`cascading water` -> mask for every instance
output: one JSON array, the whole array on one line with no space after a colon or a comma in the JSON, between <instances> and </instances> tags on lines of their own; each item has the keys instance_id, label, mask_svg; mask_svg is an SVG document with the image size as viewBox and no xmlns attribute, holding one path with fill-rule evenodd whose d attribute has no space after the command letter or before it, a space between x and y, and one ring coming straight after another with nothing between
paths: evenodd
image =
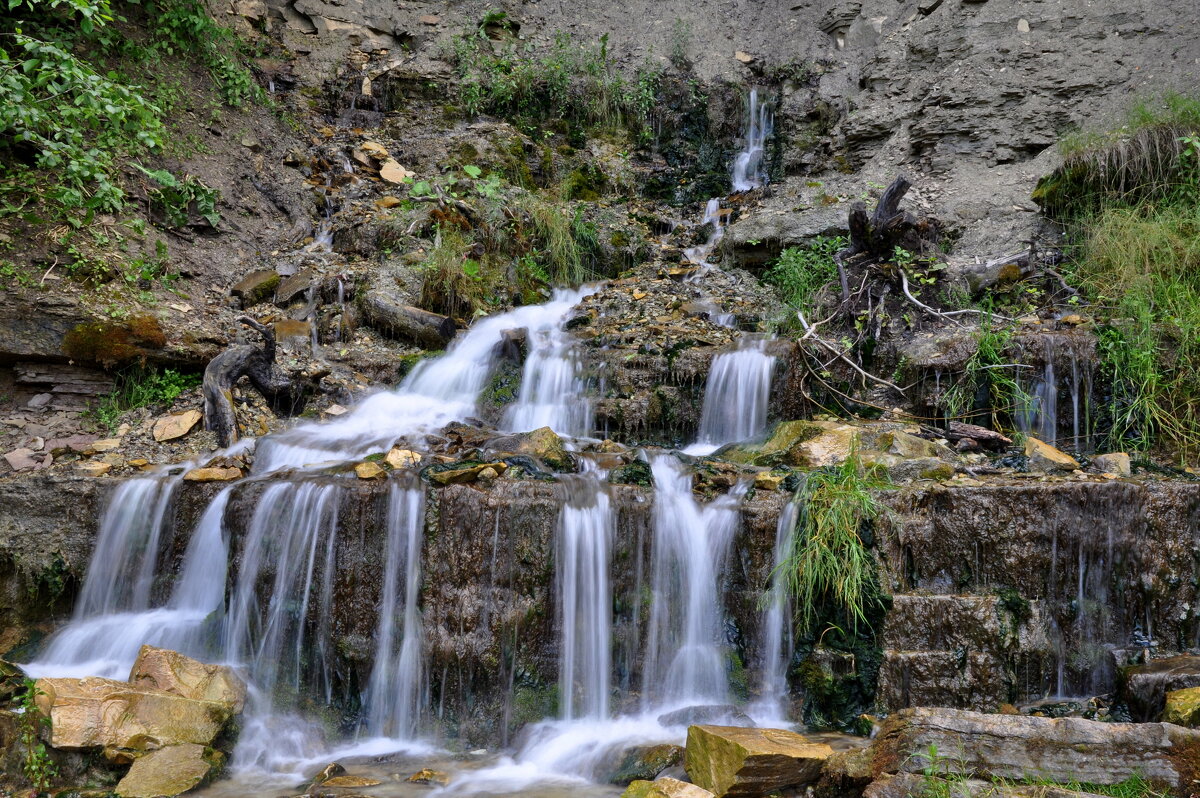
<instances>
[{"instance_id":1,"label":"cascading water","mask_svg":"<svg viewBox=\"0 0 1200 798\"><path fill-rule=\"evenodd\" d=\"M569 721L579 718L603 720L608 718L611 683L611 630L612 598L609 575L611 542L615 532L615 520L610 500L600 481L601 474L593 470L568 480L568 496L560 514L557 570L561 632L560 673L562 718Z\"/></svg>"},{"instance_id":2,"label":"cascading water","mask_svg":"<svg viewBox=\"0 0 1200 798\"><path fill-rule=\"evenodd\" d=\"M724 704L728 702L727 654L722 633L720 574L739 520L739 503L748 486L743 484L705 506L699 505L692 493L692 476L673 455L664 454L652 456L651 467L656 491L655 496L652 590L653 598L648 632L643 695L645 706L669 707L702 704Z\"/></svg>"},{"instance_id":3,"label":"cascading water","mask_svg":"<svg viewBox=\"0 0 1200 798\"><path fill-rule=\"evenodd\" d=\"M163 606L151 607L161 537L170 524L171 506L181 478L176 475L128 480L116 489L102 521L96 549L89 567L72 622L55 635L39 659L25 666L28 673L41 677L79 677L93 675L125 680L142 645L149 644L200 655L205 622L223 600L225 549L221 519L229 496L228 489L219 493L197 525L185 556L185 565L169 601Z\"/></svg>"},{"instance_id":4,"label":"cascading water","mask_svg":"<svg viewBox=\"0 0 1200 798\"><path fill-rule=\"evenodd\" d=\"M766 353L766 339L743 336L736 350L717 355L711 365L706 386L699 433L697 442L685 450L688 454L699 455L709 454L728 443L746 440L762 433L766 427L766 413L776 358Z\"/></svg>"},{"instance_id":5,"label":"cascading water","mask_svg":"<svg viewBox=\"0 0 1200 798\"><path fill-rule=\"evenodd\" d=\"M417 733L423 699L423 667L421 622L418 605L420 585L420 562L424 528L424 492L416 479L405 485L394 483L390 486L387 516L387 555L380 613L376 639L376 653L367 693L366 731L371 736L413 738ZM398 628L400 632L399 647L395 641Z\"/></svg>"},{"instance_id":6,"label":"cascading water","mask_svg":"<svg viewBox=\"0 0 1200 798\"><path fill-rule=\"evenodd\" d=\"M476 412L476 402L492 372L495 361L495 350L506 330L526 329L531 340L548 331L558 330L569 311L592 289L557 290L549 303L521 308L477 321L443 356L419 362L397 390L376 393L361 402L354 411L331 423L305 425L261 440L256 451L255 472L260 473L327 462L357 459L387 447L404 436L433 432L453 421L469 417Z\"/></svg>"},{"instance_id":7,"label":"cascading water","mask_svg":"<svg viewBox=\"0 0 1200 798\"><path fill-rule=\"evenodd\" d=\"M773 114L769 103L760 101L757 89L751 89L748 101L748 123L742 151L736 156L732 170L732 185L735 192L747 191L762 185L765 179L765 144L773 129Z\"/></svg>"},{"instance_id":8,"label":"cascading water","mask_svg":"<svg viewBox=\"0 0 1200 798\"><path fill-rule=\"evenodd\" d=\"M525 362L518 400L505 412L504 425L508 430L520 432L549 427L561 436L581 437L590 434L592 425L591 405L585 394L586 383L581 374L581 365L571 337L560 320L557 324L530 329L528 341L530 350Z\"/></svg>"}]
</instances>

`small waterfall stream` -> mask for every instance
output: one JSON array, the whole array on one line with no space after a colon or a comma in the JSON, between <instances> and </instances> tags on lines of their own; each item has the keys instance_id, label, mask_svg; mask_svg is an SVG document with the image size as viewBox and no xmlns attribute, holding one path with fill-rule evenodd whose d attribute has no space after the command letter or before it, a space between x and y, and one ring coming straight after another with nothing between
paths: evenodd
<instances>
[{"instance_id":1,"label":"small waterfall stream","mask_svg":"<svg viewBox=\"0 0 1200 798\"><path fill-rule=\"evenodd\" d=\"M773 115L770 104L760 100L757 89L751 89L748 98L747 120L748 124L744 139L743 149L735 158L732 170L732 185L735 192L747 191L762 185L764 181L765 153L765 145L773 130Z\"/></svg>"},{"instance_id":2,"label":"small waterfall stream","mask_svg":"<svg viewBox=\"0 0 1200 798\"><path fill-rule=\"evenodd\" d=\"M714 359L708 375L697 442L684 451L690 455L708 455L725 444L750 439L766 430L766 413L776 358L766 353L766 339L743 336L737 349L717 355Z\"/></svg>"},{"instance_id":3,"label":"small waterfall stream","mask_svg":"<svg viewBox=\"0 0 1200 798\"><path fill-rule=\"evenodd\" d=\"M728 703L727 653L723 642L720 576L739 517L739 503L748 486L740 485L726 495L702 507L692 493L692 476L672 454L652 456L651 465L656 490L655 499L652 589L653 599L647 641L643 699L646 708Z\"/></svg>"},{"instance_id":4,"label":"small waterfall stream","mask_svg":"<svg viewBox=\"0 0 1200 798\"><path fill-rule=\"evenodd\" d=\"M375 657L366 695L366 731L371 736L410 739L417 735L423 699L424 667L421 649L423 640L418 602L420 587L420 564L424 530L424 493L417 479L411 478L402 485L395 481L390 485L386 520L387 550L381 606L376 637ZM400 639L398 648L396 642L398 630Z\"/></svg>"},{"instance_id":5,"label":"small waterfall stream","mask_svg":"<svg viewBox=\"0 0 1200 798\"><path fill-rule=\"evenodd\" d=\"M601 483L602 474L594 469L567 480L568 495L560 513L557 564L559 622L561 627L560 662L561 717L567 721L578 719L603 720L609 717L609 695L611 690L612 596L609 572L611 561L611 545L615 530L615 519L610 500Z\"/></svg>"},{"instance_id":6,"label":"small waterfall stream","mask_svg":"<svg viewBox=\"0 0 1200 798\"><path fill-rule=\"evenodd\" d=\"M787 558L791 536L799 517L800 506L794 497L784 508L778 522L772 560L772 572L762 617L762 648L761 652L760 691L758 700L749 710L757 720L773 725L787 722L787 670L792 657L793 638L791 605L779 570Z\"/></svg>"},{"instance_id":7,"label":"small waterfall stream","mask_svg":"<svg viewBox=\"0 0 1200 798\"><path fill-rule=\"evenodd\" d=\"M518 401L509 408L502 425L515 432L548 426L564 436L589 435L592 419L578 355L564 326L568 313L590 290L557 291L549 302L477 320L442 356L420 362L396 390L376 392L334 422L303 424L283 433L237 444L235 452L256 444L254 476L218 491L192 532L170 598L155 596L171 578L172 563L159 561L173 526L174 493L190 463L164 475L123 482L109 504L75 617L28 669L38 675L102 675L125 678L141 644L150 643L240 668L250 684L250 695L234 761L236 771L292 772L334 755L319 723L306 717L307 707L330 705L345 686L334 672L333 617L339 546L339 522L347 478L317 474L319 466L358 460L408 438L418 447L422 436L473 414L496 364L497 348L507 330L525 329L529 348ZM604 472L593 467L562 479L567 493L559 515L556 564L560 641L560 718L535 725L517 759L469 777L473 785L507 779L588 778L613 746L678 740L684 729L659 722L661 713L692 705L729 703L729 645L725 639L721 580L747 482L703 505L692 492L692 472L674 453L649 455L656 492L641 714L612 717L613 641L612 549L617 514ZM425 490L412 475L393 475L386 491L386 546L373 663L363 696L363 746L386 738L391 751L419 735L427 691L420 602ZM774 362L763 339L744 337L739 348L715 358L697 447L707 450L761 433ZM732 165L735 191L761 184L763 147L771 127L770 110L754 92L750 98L745 149ZM783 691L784 607L774 592L766 612L764 698L779 702ZM224 522L235 490L246 484L258 493L243 534L231 541ZM705 223L714 228L709 244L690 254L703 261L722 234L725 216L716 198L707 205ZM291 468L297 473L265 479Z\"/></svg>"}]
</instances>

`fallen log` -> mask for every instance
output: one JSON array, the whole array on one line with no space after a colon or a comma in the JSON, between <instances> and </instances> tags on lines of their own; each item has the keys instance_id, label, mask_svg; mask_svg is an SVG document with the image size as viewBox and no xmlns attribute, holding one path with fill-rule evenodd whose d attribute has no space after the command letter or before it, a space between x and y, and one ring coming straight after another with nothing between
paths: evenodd
<instances>
[{"instance_id":1,"label":"fallen log","mask_svg":"<svg viewBox=\"0 0 1200 798\"><path fill-rule=\"evenodd\" d=\"M227 447L239 438L232 388L244 375L265 400L275 413L287 416L295 415L303 410L306 399L303 386L281 374L275 367L276 339L272 329L249 317L243 316L237 321L256 330L263 338L262 345L241 345L232 347L213 358L206 367L202 382L205 428L216 433L219 447Z\"/></svg>"},{"instance_id":2,"label":"fallen log","mask_svg":"<svg viewBox=\"0 0 1200 798\"><path fill-rule=\"evenodd\" d=\"M362 297L361 306L368 323L382 334L410 342L429 349L442 349L451 341L457 331L454 321L449 317L401 303L384 291L370 290Z\"/></svg>"},{"instance_id":3,"label":"fallen log","mask_svg":"<svg viewBox=\"0 0 1200 798\"><path fill-rule=\"evenodd\" d=\"M956 442L963 439L969 439L974 441L986 448L999 449L1012 445L1013 440L998 432L976 425L955 421L950 421L947 426L946 437L952 441Z\"/></svg>"}]
</instances>

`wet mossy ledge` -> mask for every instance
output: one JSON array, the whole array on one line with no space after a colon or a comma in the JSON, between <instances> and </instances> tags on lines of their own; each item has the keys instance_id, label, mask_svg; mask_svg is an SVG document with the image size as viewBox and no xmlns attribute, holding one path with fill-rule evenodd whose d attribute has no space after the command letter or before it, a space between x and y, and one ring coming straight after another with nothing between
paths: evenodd
<instances>
[{"instance_id":1,"label":"wet mossy ledge","mask_svg":"<svg viewBox=\"0 0 1200 798\"><path fill-rule=\"evenodd\" d=\"M1129 642L1149 619L1159 650L1186 650L1200 628L1200 618L1173 610L1197 601L1190 566L1172 554L1192 541L1191 519L1200 511L1200 484L1182 481L1007 477L980 484L922 480L876 490L881 509L867 537L872 562L869 613L856 629L835 613L800 637L787 673L796 713L814 726L863 732L868 714L939 703L982 711L1032 704L1064 687L1075 694L1112 695L1119 671L1143 653ZM460 484L427 483L420 601L430 676L428 700L442 708L438 733L466 747L513 739L522 724L551 713L557 696L558 645L554 560L564 485L513 465L497 477ZM15 656L67 617L89 556L97 518L107 482L80 478L58 482L6 480L9 497L0 524L8 559L2 575L9 656ZM392 478L305 477L339 485L330 606L323 610L333 622L333 707L312 707L350 729L359 711L358 693L370 672L385 543L385 506ZM731 630L727 676L742 697L753 700L761 688L761 599L770 581L776 526L791 492L761 488L747 494L732 545L732 561L742 564L722 577L721 602ZM610 489L618 518L613 553L615 685L640 683L647 583L638 578L650 562L654 489L635 462L614 471ZM176 496L161 558L179 564L199 516L221 484L185 482ZM224 519L235 545L229 561L237 569L247 526L264 492L279 481L257 480L236 483ZM165 597L172 586L166 580L154 589ZM1100 713L1121 718L1118 704Z\"/></svg>"}]
</instances>

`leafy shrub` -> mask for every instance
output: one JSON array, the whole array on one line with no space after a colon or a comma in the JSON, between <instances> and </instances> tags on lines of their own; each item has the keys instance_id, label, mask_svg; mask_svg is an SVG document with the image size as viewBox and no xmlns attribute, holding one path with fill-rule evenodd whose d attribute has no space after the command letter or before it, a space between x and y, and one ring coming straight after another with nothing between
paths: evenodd
<instances>
[{"instance_id":1,"label":"leafy shrub","mask_svg":"<svg viewBox=\"0 0 1200 798\"><path fill-rule=\"evenodd\" d=\"M150 66L166 55L177 54L206 66L228 104L237 105L260 92L248 72L239 62L234 35L216 24L198 0L162 0L137 3L129 0L121 6L146 28L137 35L113 29L116 22L129 28L129 21L115 12L109 0L12 0L0 15L0 111L0 191L6 214L21 210L33 200L45 200L56 214L74 210L115 211L122 207L126 195L114 176L119 160L128 155L161 151L167 139L165 108L154 96L168 94L165 88L113 70L113 64ZM154 75L141 70L140 77Z\"/></svg>"},{"instance_id":2,"label":"leafy shrub","mask_svg":"<svg viewBox=\"0 0 1200 798\"><path fill-rule=\"evenodd\" d=\"M134 367L117 373L114 390L101 398L89 413L105 429L115 429L123 412L137 408L158 405L169 405L185 391L198 386L201 381L200 375L182 373L172 369L161 370L145 367Z\"/></svg>"}]
</instances>

